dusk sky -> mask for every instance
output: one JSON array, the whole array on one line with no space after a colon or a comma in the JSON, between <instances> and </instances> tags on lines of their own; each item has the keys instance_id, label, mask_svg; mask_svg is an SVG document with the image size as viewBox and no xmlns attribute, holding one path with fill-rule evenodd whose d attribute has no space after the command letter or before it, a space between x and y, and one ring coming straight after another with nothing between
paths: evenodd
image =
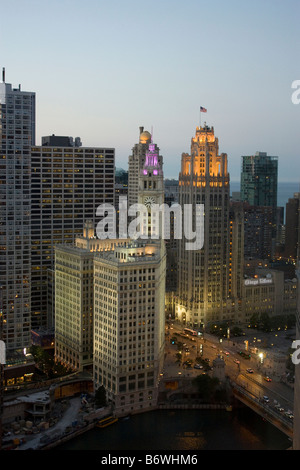
<instances>
[{"instance_id":1,"label":"dusk sky","mask_svg":"<svg viewBox=\"0 0 300 470\"><path fill-rule=\"evenodd\" d=\"M201 115L201 122L213 126L220 145L219 151L228 154L229 169L232 180L240 180L241 156L263 151L279 158L279 181L300 181L300 104L292 104L292 82L300 79L300 0L214 0L154 0L150 1L124 0L105 1L101 0L0 0L1 23L0 32L1 55L0 66L6 68L6 81L16 87L21 84L21 90L37 92L37 139L36 144L40 145L42 136L52 134L80 137L84 146L114 147L116 151L116 166L127 169L128 156L139 137L139 125L153 132L153 139L164 156L164 176L178 178L182 152L190 152L190 142L199 123L199 106L207 107L207 113Z\"/></svg>"}]
</instances>

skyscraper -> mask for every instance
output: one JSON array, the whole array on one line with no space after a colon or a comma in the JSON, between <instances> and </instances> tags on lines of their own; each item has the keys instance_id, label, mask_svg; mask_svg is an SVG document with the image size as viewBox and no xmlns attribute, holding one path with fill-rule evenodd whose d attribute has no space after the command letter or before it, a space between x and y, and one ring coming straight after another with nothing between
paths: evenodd
<instances>
[{"instance_id":1,"label":"skyscraper","mask_svg":"<svg viewBox=\"0 0 300 470\"><path fill-rule=\"evenodd\" d=\"M285 238L285 245L284 256L289 259L296 261L297 258L299 233L299 226L300 202L300 193L295 193L293 198L289 198L289 199L286 205L286 215Z\"/></svg>"},{"instance_id":2,"label":"skyscraper","mask_svg":"<svg viewBox=\"0 0 300 470\"><path fill-rule=\"evenodd\" d=\"M149 149L149 144L152 143L152 138L150 132L144 130L144 126L139 128L140 132L139 137L139 142L136 144L134 146L128 160L128 206L138 203L139 185L139 179L140 171L143 167L146 157L146 153ZM159 154L159 150L156 144L153 144L156 152Z\"/></svg>"},{"instance_id":3,"label":"skyscraper","mask_svg":"<svg viewBox=\"0 0 300 470\"><path fill-rule=\"evenodd\" d=\"M294 396L294 415L293 438L293 450L300 450L300 391L300 373L299 352L297 355L298 362L295 365L295 373ZM296 273L297 277L297 302L296 325L296 340L300 342L300 210L298 213L298 238L297 259L296 263L297 267ZM299 350L298 346L295 351Z\"/></svg>"},{"instance_id":4,"label":"skyscraper","mask_svg":"<svg viewBox=\"0 0 300 470\"><path fill-rule=\"evenodd\" d=\"M137 238L97 239L94 234L94 228L91 220L85 225L83 237L76 237L76 245L56 245L55 270L56 297L55 302L56 311L55 332L56 347L55 354L57 359L75 370L82 370L93 365L93 372L95 388L103 386L112 409L118 415L150 409L157 404L159 378L163 367L165 332L165 285L166 259L164 241L159 237L152 240L147 239L152 222L151 211L152 203L162 204L164 195L162 161L158 156L155 146L150 141L145 150L145 159L136 176L138 184L137 203L144 204L147 208L141 217L141 231L137 230Z\"/></svg>"},{"instance_id":5,"label":"skyscraper","mask_svg":"<svg viewBox=\"0 0 300 470\"><path fill-rule=\"evenodd\" d=\"M272 259L274 252L272 248L272 243L274 227L273 225L274 217L274 212L272 207L266 206L250 206L247 202L243 203L244 213L244 252L245 258L252 259L258 259L263 260Z\"/></svg>"},{"instance_id":6,"label":"skyscraper","mask_svg":"<svg viewBox=\"0 0 300 470\"><path fill-rule=\"evenodd\" d=\"M164 200L163 171L163 163L156 146L151 142L151 135L143 149L143 154L135 160L135 168L128 171L135 171L128 188L132 190L132 203L144 204L145 211L136 214L140 221L136 239L131 239L124 247L116 246L114 250L94 254L94 379L96 388L102 385L106 390L108 399L117 414L125 414L150 409L157 404L159 378L163 368L165 331L165 302L166 258L164 241L161 237L162 231L161 218L154 218L152 210L154 205L161 206ZM152 229L154 225L154 240ZM133 163L131 158L129 165Z\"/></svg>"},{"instance_id":7,"label":"skyscraper","mask_svg":"<svg viewBox=\"0 0 300 470\"><path fill-rule=\"evenodd\" d=\"M82 236L77 237L74 244L55 245L55 284L56 288L55 295L55 356L57 360L74 370L92 369L93 365L94 293L94 256L96 252L105 251L112 251L118 245L125 245L128 240L110 239L98 239L95 235L94 225L92 221L86 221Z\"/></svg>"},{"instance_id":8,"label":"skyscraper","mask_svg":"<svg viewBox=\"0 0 300 470\"><path fill-rule=\"evenodd\" d=\"M31 186L32 198L32 286L31 295L32 325L34 329L47 326L52 328L54 319L51 315L47 316L47 275L49 269L53 269L54 263L54 248L56 244L74 243L76 236L81 235L85 220L91 220L94 227L102 217L97 215L97 207L103 203L114 204L115 150L112 148L71 146L71 139L52 135L49 139L42 139L45 145L32 147L31 151L32 159L32 182ZM60 144L70 144L66 147Z\"/></svg>"},{"instance_id":9,"label":"skyscraper","mask_svg":"<svg viewBox=\"0 0 300 470\"><path fill-rule=\"evenodd\" d=\"M266 152L256 152L256 154L251 156L243 156L242 159L241 186L241 200L247 202L253 206L266 206L273 207L275 211L277 204L277 194L278 172L278 157L268 156Z\"/></svg>"},{"instance_id":10,"label":"skyscraper","mask_svg":"<svg viewBox=\"0 0 300 470\"><path fill-rule=\"evenodd\" d=\"M164 202L164 191L163 168L163 163L162 158L159 154L155 144L151 141L148 145L148 148L145 153L145 159L140 164L138 175L138 203L144 205L148 210L147 218L142 225L141 230L141 235L151 238L155 235L157 238L162 239L162 226L163 219L162 217L162 212L156 221L152 214L152 207L156 204L159 208Z\"/></svg>"},{"instance_id":11,"label":"skyscraper","mask_svg":"<svg viewBox=\"0 0 300 470\"><path fill-rule=\"evenodd\" d=\"M170 211L170 238L165 240L167 260L166 277L166 313L170 319L175 317L175 302L177 291L177 280L178 258L178 241L175 237L176 212ZM164 203L171 207L178 204L178 189L179 181L165 179L164 181L165 195Z\"/></svg>"},{"instance_id":12,"label":"skyscraper","mask_svg":"<svg viewBox=\"0 0 300 470\"><path fill-rule=\"evenodd\" d=\"M231 201L230 206L230 242L229 275L229 295L237 301L237 305L240 305L242 300L242 291L244 276L244 212L242 203ZM238 315L240 315L239 308L237 310ZM240 318L237 315L237 320Z\"/></svg>"},{"instance_id":13,"label":"skyscraper","mask_svg":"<svg viewBox=\"0 0 300 470\"><path fill-rule=\"evenodd\" d=\"M35 93L31 92L21 91L21 86L13 89L11 84L5 82L5 73L3 69L3 81L0 85L0 177L1 202L0 207L0 280L3 292L3 335L7 350L12 352L30 346L31 316L31 167L31 146L35 144Z\"/></svg>"},{"instance_id":14,"label":"skyscraper","mask_svg":"<svg viewBox=\"0 0 300 470\"><path fill-rule=\"evenodd\" d=\"M201 203L204 207L204 246L200 249L186 250L184 237L179 242L178 287L178 295L176 311L177 318L184 323L198 326L213 321L230 320L234 314L232 310L232 304L229 294L230 248L229 203L229 175L227 165L227 153L219 154L219 143L213 128L208 127L205 123L204 127L197 127L195 136L191 140L191 154L182 153L181 170L179 177L179 203L184 213L186 204L196 205ZM193 221L193 228L196 222L194 214Z\"/></svg>"},{"instance_id":15,"label":"skyscraper","mask_svg":"<svg viewBox=\"0 0 300 470\"><path fill-rule=\"evenodd\" d=\"M272 212L270 221L268 216L264 217L260 220L259 227L255 232L258 236L257 241L259 245L261 242L260 237L263 233L264 246L268 248L263 250L265 258L273 258L275 255L276 247L277 225L277 195L278 173L278 157L268 156L266 152L256 152L255 156L242 156L241 188L241 200L252 206L252 214L256 206L258 214L262 214L263 208L269 208ZM253 226L245 227L245 241L253 236ZM247 250L247 245L244 249Z\"/></svg>"},{"instance_id":16,"label":"skyscraper","mask_svg":"<svg viewBox=\"0 0 300 470\"><path fill-rule=\"evenodd\" d=\"M160 243L144 240L133 240L124 247L117 247L113 250L94 254L94 380L96 389L100 386L104 386L108 400L112 405L115 413L122 414L148 410L157 405L159 377L163 367L165 330L165 315L164 311L165 293L165 256Z\"/></svg>"}]
</instances>

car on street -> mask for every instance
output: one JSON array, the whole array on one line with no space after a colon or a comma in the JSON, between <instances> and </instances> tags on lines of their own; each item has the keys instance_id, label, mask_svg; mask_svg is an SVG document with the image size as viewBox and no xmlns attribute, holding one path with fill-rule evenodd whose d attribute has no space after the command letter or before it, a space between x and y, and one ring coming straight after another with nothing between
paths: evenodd
<instances>
[{"instance_id":1,"label":"car on street","mask_svg":"<svg viewBox=\"0 0 300 470\"><path fill-rule=\"evenodd\" d=\"M254 372L253 369L249 368L246 370L248 373L253 373Z\"/></svg>"},{"instance_id":2,"label":"car on street","mask_svg":"<svg viewBox=\"0 0 300 470\"><path fill-rule=\"evenodd\" d=\"M271 382L272 380L270 377L266 376L264 378L267 382Z\"/></svg>"},{"instance_id":3,"label":"car on street","mask_svg":"<svg viewBox=\"0 0 300 470\"><path fill-rule=\"evenodd\" d=\"M285 409L281 407L279 403L278 405L275 405L275 409L280 412L283 412L284 410Z\"/></svg>"}]
</instances>

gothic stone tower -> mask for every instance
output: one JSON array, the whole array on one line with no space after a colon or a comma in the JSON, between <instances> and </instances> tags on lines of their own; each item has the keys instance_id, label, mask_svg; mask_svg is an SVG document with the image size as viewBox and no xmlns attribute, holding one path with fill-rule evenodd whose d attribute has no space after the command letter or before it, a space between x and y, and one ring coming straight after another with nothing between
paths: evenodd
<instances>
[{"instance_id":1,"label":"gothic stone tower","mask_svg":"<svg viewBox=\"0 0 300 470\"><path fill-rule=\"evenodd\" d=\"M209 322L229 320L232 316L233 304L229 295L230 251L230 225L229 210L230 188L227 164L227 154L223 153L219 155L219 144L213 128L208 127L205 122L204 127L197 127L195 136L191 140L191 154L183 153L179 178L179 202L184 213L184 204L202 204L204 208L204 243L202 248L198 250L186 250L184 236L179 243L178 286L178 294L176 310L176 317L184 323L198 327L207 325Z\"/></svg>"}]
</instances>

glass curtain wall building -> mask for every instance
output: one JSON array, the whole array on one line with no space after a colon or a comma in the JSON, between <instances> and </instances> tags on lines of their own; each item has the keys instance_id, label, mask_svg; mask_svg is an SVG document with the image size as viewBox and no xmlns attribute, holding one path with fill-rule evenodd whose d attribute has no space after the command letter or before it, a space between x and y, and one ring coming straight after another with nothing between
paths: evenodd
<instances>
[{"instance_id":1,"label":"glass curtain wall building","mask_svg":"<svg viewBox=\"0 0 300 470\"><path fill-rule=\"evenodd\" d=\"M264 152L256 152L255 156L242 156L241 189L241 199L253 206L269 206L275 209L277 206L277 195L278 173L278 157L269 156Z\"/></svg>"}]
</instances>

